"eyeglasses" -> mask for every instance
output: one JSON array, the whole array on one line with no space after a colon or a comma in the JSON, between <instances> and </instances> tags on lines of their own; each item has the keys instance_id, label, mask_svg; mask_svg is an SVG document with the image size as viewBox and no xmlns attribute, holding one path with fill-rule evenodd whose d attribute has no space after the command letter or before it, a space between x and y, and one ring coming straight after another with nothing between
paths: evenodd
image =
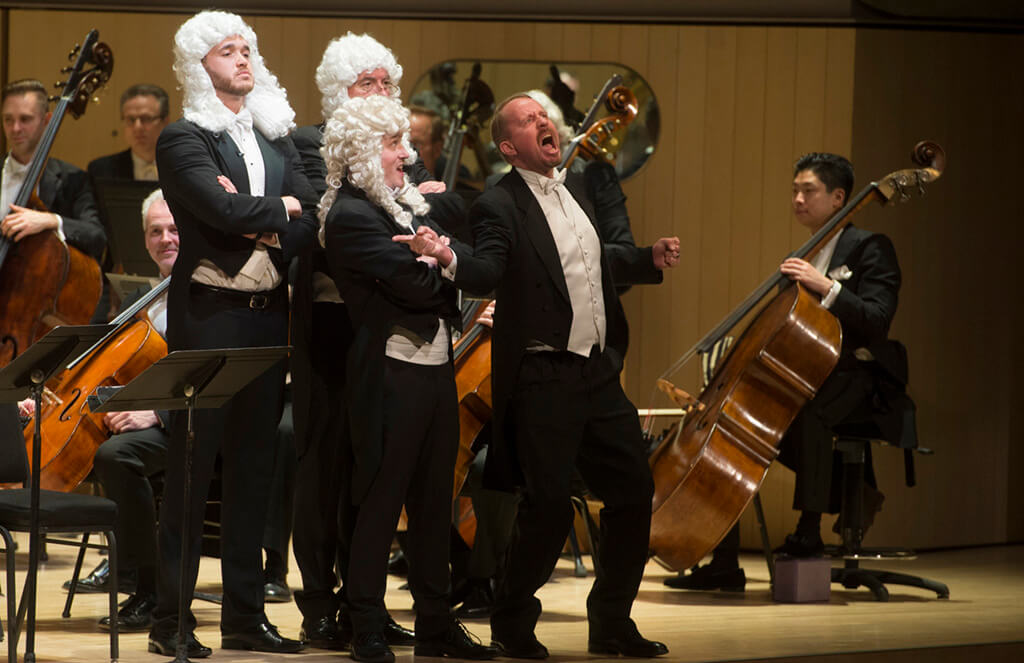
<instances>
[{"instance_id":1,"label":"eyeglasses","mask_svg":"<svg viewBox=\"0 0 1024 663\"><path fill-rule=\"evenodd\" d=\"M145 126L154 124L164 119L158 116L146 115L140 115L136 116L123 116L122 119L125 124L129 126L133 126L137 123L140 123Z\"/></svg>"},{"instance_id":2,"label":"eyeglasses","mask_svg":"<svg viewBox=\"0 0 1024 663\"><path fill-rule=\"evenodd\" d=\"M363 93L368 95L377 90L381 93L390 96L396 96L400 88L390 80L380 80L368 77L360 80L355 83L355 87Z\"/></svg>"}]
</instances>

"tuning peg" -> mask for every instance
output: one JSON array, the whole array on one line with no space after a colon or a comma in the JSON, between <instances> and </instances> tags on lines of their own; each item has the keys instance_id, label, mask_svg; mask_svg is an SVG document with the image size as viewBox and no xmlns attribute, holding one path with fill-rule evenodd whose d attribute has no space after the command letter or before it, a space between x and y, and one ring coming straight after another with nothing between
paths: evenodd
<instances>
[{"instance_id":1,"label":"tuning peg","mask_svg":"<svg viewBox=\"0 0 1024 663\"><path fill-rule=\"evenodd\" d=\"M62 73L69 73L73 71L74 67L72 66L67 66L60 69L61 74Z\"/></svg>"},{"instance_id":2,"label":"tuning peg","mask_svg":"<svg viewBox=\"0 0 1024 663\"><path fill-rule=\"evenodd\" d=\"M53 84L56 89L61 89L66 85L66 81L59 81Z\"/></svg>"},{"instance_id":3,"label":"tuning peg","mask_svg":"<svg viewBox=\"0 0 1024 663\"><path fill-rule=\"evenodd\" d=\"M79 52L81 48L81 44L76 44L69 53L68 59L73 60Z\"/></svg>"},{"instance_id":4,"label":"tuning peg","mask_svg":"<svg viewBox=\"0 0 1024 663\"><path fill-rule=\"evenodd\" d=\"M54 102L58 101L60 97L56 95L52 95L47 97L47 101L50 102Z\"/></svg>"}]
</instances>

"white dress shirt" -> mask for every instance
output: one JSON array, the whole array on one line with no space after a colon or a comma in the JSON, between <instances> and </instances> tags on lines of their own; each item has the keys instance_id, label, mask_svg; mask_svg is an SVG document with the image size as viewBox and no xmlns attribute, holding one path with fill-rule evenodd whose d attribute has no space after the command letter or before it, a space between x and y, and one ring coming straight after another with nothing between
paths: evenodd
<instances>
[{"instance_id":1,"label":"white dress shirt","mask_svg":"<svg viewBox=\"0 0 1024 663\"><path fill-rule=\"evenodd\" d=\"M820 273L827 276L828 268L838 242L839 238L843 231L841 231L833 236L810 262L813 267ZM842 286L838 280L834 280L831 288L826 294L821 297L821 303L824 308L829 309L838 296Z\"/></svg>"},{"instance_id":2,"label":"white dress shirt","mask_svg":"<svg viewBox=\"0 0 1024 663\"><path fill-rule=\"evenodd\" d=\"M155 161L148 162L139 157L134 152L130 152L133 164L133 179L139 181L158 181L158 173Z\"/></svg>"},{"instance_id":3,"label":"white dress shirt","mask_svg":"<svg viewBox=\"0 0 1024 663\"><path fill-rule=\"evenodd\" d=\"M557 248L569 295L573 314L567 346L568 351L588 358L594 345L604 349L606 332L606 316L603 298L600 239L590 220L564 184L565 171L555 170L552 178L516 167L537 200L547 221Z\"/></svg>"}]
</instances>

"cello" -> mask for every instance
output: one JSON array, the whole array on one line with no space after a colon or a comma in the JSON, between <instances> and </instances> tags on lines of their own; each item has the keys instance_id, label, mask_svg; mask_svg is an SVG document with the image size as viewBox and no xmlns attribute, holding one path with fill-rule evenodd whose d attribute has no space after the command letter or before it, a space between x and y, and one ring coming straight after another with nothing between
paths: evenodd
<instances>
[{"instance_id":1,"label":"cello","mask_svg":"<svg viewBox=\"0 0 1024 663\"><path fill-rule=\"evenodd\" d=\"M61 324L80 324L88 322L98 302L102 285L98 262L82 252L63 243L52 230L32 235L16 242L0 235L0 366L4 366L54 326ZM21 207L38 200L34 193L62 119L68 110L76 119L84 113L89 100L109 79L113 66L112 52L106 44L98 43L98 31L92 29L87 36L83 47L76 46L69 56L75 64L61 71L70 75L37 148L24 180L13 202Z\"/></svg>"},{"instance_id":2,"label":"cello","mask_svg":"<svg viewBox=\"0 0 1024 663\"><path fill-rule=\"evenodd\" d=\"M104 413L93 413L85 400L97 387L125 385L167 354L166 342L142 313L158 297L164 293L171 281L168 276L113 320L111 330L46 385L39 414L41 432L40 485L43 489L68 492L76 487L91 471L96 450L111 435L103 423ZM26 448L32 449L34 427L30 422L24 429Z\"/></svg>"},{"instance_id":3,"label":"cello","mask_svg":"<svg viewBox=\"0 0 1024 663\"><path fill-rule=\"evenodd\" d=\"M709 382L696 400L666 384L663 389L674 392L688 413L649 458L656 490L652 502L650 548L661 563L674 570L689 568L711 551L734 525L763 482L768 466L778 454L778 443L804 404L812 398L838 362L842 339L839 321L801 286L777 271L660 377L669 377L696 353L707 354L743 319L754 316L716 368ZM811 258L846 226L856 212L873 202L892 204L909 199L909 190L919 189L941 177L946 161L942 147L930 141L916 144L911 158L919 168L896 171L864 188L790 257Z\"/></svg>"}]
</instances>

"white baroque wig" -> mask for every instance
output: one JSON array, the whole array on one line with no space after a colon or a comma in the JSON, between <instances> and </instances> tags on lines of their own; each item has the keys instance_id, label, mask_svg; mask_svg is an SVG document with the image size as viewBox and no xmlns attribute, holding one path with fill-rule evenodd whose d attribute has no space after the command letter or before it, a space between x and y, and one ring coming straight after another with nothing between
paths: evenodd
<instances>
[{"instance_id":1,"label":"white baroque wig","mask_svg":"<svg viewBox=\"0 0 1024 663\"><path fill-rule=\"evenodd\" d=\"M390 50L368 34L356 35L349 31L346 35L333 39L326 48L316 72L316 83L322 95L322 113L325 120L329 119L337 108L349 99L348 88L354 84L362 73L382 68L386 70L393 84L398 87L402 76L403 70ZM400 90L395 95L396 99L401 94Z\"/></svg>"},{"instance_id":2,"label":"white baroque wig","mask_svg":"<svg viewBox=\"0 0 1024 663\"><path fill-rule=\"evenodd\" d=\"M383 141L387 136L402 135L402 144L410 156L404 163L411 166L417 159L416 153L408 143L409 111L401 105L400 101L379 95L363 98L352 98L340 105L326 122L321 152L327 168L327 189L320 202L318 214L321 228L320 237L322 243L325 220L345 177L355 187L363 191L371 202L387 211L399 224L411 227L413 215L425 215L431 208L416 187L405 176L403 186L396 191L387 185L382 165Z\"/></svg>"},{"instance_id":3,"label":"white baroque wig","mask_svg":"<svg viewBox=\"0 0 1024 663\"><path fill-rule=\"evenodd\" d=\"M250 49L250 66L253 74L254 88L246 97L245 106L252 114L255 127L270 141L285 136L294 126L294 112L288 102L286 92L280 85L276 76L266 68L264 61L258 50L256 34L237 14L220 11L203 11L188 19L177 31L174 41L174 70L183 93L183 113L185 118L210 131L217 132L226 130L235 120L235 114L218 99L210 77L201 61L212 48L228 37L239 35L246 40Z\"/></svg>"}]
</instances>

